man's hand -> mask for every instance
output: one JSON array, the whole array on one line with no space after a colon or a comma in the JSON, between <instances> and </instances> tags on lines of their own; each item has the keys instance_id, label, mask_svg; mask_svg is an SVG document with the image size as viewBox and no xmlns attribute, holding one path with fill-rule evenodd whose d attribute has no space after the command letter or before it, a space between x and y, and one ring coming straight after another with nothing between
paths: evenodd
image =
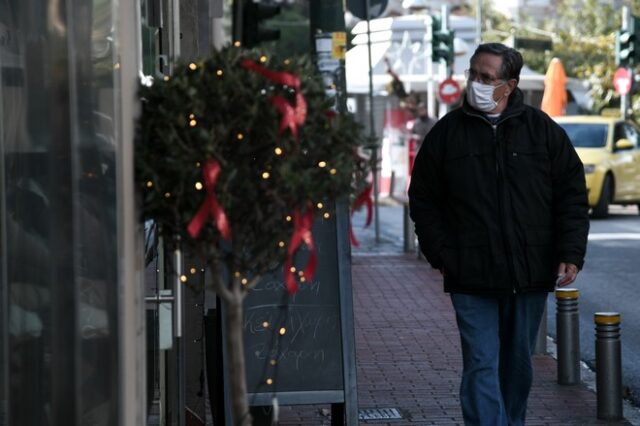
<instances>
[{"instance_id":1,"label":"man's hand","mask_svg":"<svg viewBox=\"0 0 640 426\"><path fill-rule=\"evenodd\" d=\"M578 267L571 263L565 263L563 262L559 264L558 271L558 277L556 283L557 287L562 287L570 284L574 282L576 278L579 271Z\"/></svg>"}]
</instances>

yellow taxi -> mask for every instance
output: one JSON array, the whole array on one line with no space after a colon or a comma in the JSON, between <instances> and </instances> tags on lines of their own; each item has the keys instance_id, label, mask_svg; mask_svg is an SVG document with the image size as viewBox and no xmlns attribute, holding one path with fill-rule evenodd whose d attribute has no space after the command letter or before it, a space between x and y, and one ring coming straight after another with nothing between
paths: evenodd
<instances>
[{"instance_id":1,"label":"yellow taxi","mask_svg":"<svg viewBox=\"0 0 640 426\"><path fill-rule=\"evenodd\" d=\"M608 209L610 204L640 204L640 160L639 133L635 125L618 117L584 116L564 116L555 118L559 125L564 128L584 165L589 204L593 218L604 218L608 216Z\"/></svg>"}]
</instances>

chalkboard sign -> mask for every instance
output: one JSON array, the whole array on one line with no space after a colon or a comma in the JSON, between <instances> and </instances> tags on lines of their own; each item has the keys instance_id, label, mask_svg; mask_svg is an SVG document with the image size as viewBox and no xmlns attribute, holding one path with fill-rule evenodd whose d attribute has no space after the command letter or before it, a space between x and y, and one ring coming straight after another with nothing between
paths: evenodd
<instances>
[{"instance_id":1,"label":"chalkboard sign","mask_svg":"<svg viewBox=\"0 0 640 426\"><path fill-rule=\"evenodd\" d=\"M263 280L249 293L245 305L244 333L248 392L264 391L269 392L273 387L282 392L305 390L333 390L342 389L342 351L341 344L339 284L336 250L335 218L316 222L313 229L319 260L317 272L312 282L302 283L295 295L288 297L281 273ZM296 263L302 268L307 257L306 249L301 249ZM274 383L267 387L264 381L271 377ZM284 330L284 335L280 335L279 330ZM275 365L271 365L272 360L276 361Z\"/></svg>"},{"instance_id":2,"label":"chalkboard sign","mask_svg":"<svg viewBox=\"0 0 640 426\"><path fill-rule=\"evenodd\" d=\"M280 405L339 403L344 403L347 424L357 424L356 383L349 236L349 213L347 204L341 202L336 205L335 214L329 219L320 219L314 223L313 234L318 256L318 264L315 276L311 282L301 283L298 292L292 296L287 295L282 272L266 277L254 287L245 300L244 340L249 404L254 405L270 405L275 391ZM299 251L293 265L303 270L308 254L304 248Z\"/></svg>"}]
</instances>

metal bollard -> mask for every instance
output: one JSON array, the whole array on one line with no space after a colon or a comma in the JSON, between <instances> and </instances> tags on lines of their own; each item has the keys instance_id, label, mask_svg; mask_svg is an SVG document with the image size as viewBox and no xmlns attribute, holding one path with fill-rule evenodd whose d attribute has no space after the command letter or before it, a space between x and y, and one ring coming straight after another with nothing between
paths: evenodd
<instances>
[{"instance_id":1,"label":"metal bollard","mask_svg":"<svg viewBox=\"0 0 640 426\"><path fill-rule=\"evenodd\" d=\"M557 305L556 318L557 350L557 379L559 384L566 385L572 385L577 384L581 381L580 372L580 353L578 302L579 290L571 288L562 288L555 291Z\"/></svg>"},{"instance_id":2,"label":"metal bollard","mask_svg":"<svg viewBox=\"0 0 640 426\"><path fill-rule=\"evenodd\" d=\"M597 402L597 418L605 420L621 420L623 415L622 394L621 357L620 326L620 314L615 312L598 312L594 316L596 335L596 380Z\"/></svg>"},{"instance_id":3,"label":"metal bollard","mask_svg":"<svg viewBox=\"0 0 640 426\"><path fill-rule=\"evenodd\" d=\"M547 352L547 305L545 301L545 306L542 317L540 323L536 340L534 351L535 354L546 354Z\"/></svg>"},{"instance_id":4,"label":"metal bollard","mask_svg":"<svg viewBox=\"0 0 640 426\"><path fill-rule=\"evenodd\" d=\"M413 222L410 217L409 207L408 203L405 203L403 209L404 215L403 219L404 241L404 250L406 253L415 252L416 248L415 239L416 239Z\"/></svg>"}]
</instances>

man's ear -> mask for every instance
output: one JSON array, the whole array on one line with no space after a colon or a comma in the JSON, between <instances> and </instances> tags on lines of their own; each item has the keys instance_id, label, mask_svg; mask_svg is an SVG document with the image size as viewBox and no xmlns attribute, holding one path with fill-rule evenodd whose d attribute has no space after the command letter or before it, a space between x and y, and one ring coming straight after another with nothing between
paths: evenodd
<instances>
[{"instance_id":1,"label":"man's ear","mask_svg":"<svg viewBox=\"0 0 640 426\"><path fill-rule=\"evenodd\" d=\"M515 89L516 88L518 83L517 80L513 79L511 79L507 81L508 90L508 94L507 95L512 93Z\"/></svg>"}]
</instances>

